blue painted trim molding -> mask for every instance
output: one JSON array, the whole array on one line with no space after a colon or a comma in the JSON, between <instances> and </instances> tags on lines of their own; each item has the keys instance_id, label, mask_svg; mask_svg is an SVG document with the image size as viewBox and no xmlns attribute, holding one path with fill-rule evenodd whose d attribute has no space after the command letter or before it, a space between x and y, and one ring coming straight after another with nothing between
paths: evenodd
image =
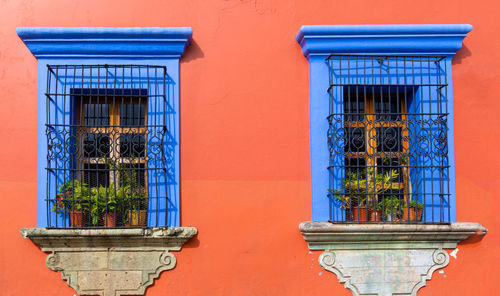
<instances>
[{"instance_id":1,"label":"blue painted trim molding","mask_svg":"<svg viewBox=\"0 0 500 296\"><path fill-rule=\"evenodd\" d=\"M302 52L309 62L309 109L310 131L311 183L312 221L322 222L330 220L330 205L327 196L327 188L329 188L329 174L327 168L329 161L329 152L327 143L329 99L328 89L329 85L329 72L328 65L325 59L331 54L382 54L393 55L397 54L412 55L446 55L448 90L448 153L450 168L449 174L451 199L450 206L450 222L456 221L454 141L453 102L451 61L456 52L462 47L462 41L472 29L472 25L464 24L444 25L328 25L302 26L295 38L302 48Z\"/></svg>"},{"instance_id":2,"label":"blue painted trim molding","mask_svg":"<svg viewBox=\"0 0 500 296\"><path fill-rule=\"evenodd\" d=\"M468 24L462 24L452 25L445 24L441 25L330 25L302 26L296 38L302 48L303 53L308 59L312 56L319 55L327 55L331 53L372 54L402 54L415 55L419 54L454 55L462 46L462 41L468 33L472 30L472 26Z\"/></svg>"},{"instance_id":3,"label":"blue painted trim molding","mask_svg":"<svg viewBox=\"0 0 500 296\"><path fill-rule=\"evenodd\" d=\"M174 156L172 165L175 176L167 188L168 202L168 226L180 226L180 210L179 169L180 165L179 150L179 60L192 39L192 29L188 27L184 28L57 28L17 28L17 33L38 61L38 96L37 147L37 227L47 227L47 207L45 201L47 194L47 179L46 160L47 156L46 109L47 65L61 65L125 64L158 65L166 67L168 80L167 93L167 100L173 113L172 117L167 122L172 138ZM156 217L148 217L148 223L152 224ZM164 221L154 221L160 224Z\"/></svg>"},{"instance_id":4,"label":"blue painted trim molding","mask_svg":"<svg viewBox=\"0 0 500 296\"><path fill-rule=\"evenodd\" d=\"M83 27L75 28L53 27L22 27L17 29L17 33L32 53L37 59L44 57L49 58L84 57L151 58L180 58L192 40L192 28L188 27L170 28L100 28Z\"/></svg>"}]
</instances>

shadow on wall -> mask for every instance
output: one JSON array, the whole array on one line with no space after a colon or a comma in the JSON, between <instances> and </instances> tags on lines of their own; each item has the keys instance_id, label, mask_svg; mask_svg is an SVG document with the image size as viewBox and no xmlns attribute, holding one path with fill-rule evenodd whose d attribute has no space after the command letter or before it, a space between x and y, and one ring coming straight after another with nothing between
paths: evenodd
<instances>
[{"instance_id":1,"label":"shadow on wall","mask_svg":"<svg viewBox=\"0 0 500 296\"><path fill-rule=\"evenodd\" d=\"M465 44L464 44L462 48L459 50L458 50L456 54L452 60L452 65L461 64L463 59L471 56L471 52Z\"/></svg>"},{"instance_id":2,"label":"shadow on wall","mask_svg":"<svg viewBox=\"0 0 500 296\"><path fill-rule=\"evenodd\" d=\"M198 236L200 234L198 234L192 238L181 247L184 248L195 248L199 247L200 243Z\"/></svg>"},{"instance_id":3,"label":"shadow on wall","mask_svg":"<svg viewBox=\"0 0 500 296\"><path fill-rule=\"evenodd\" d=\"M193 40L189 47L186 50L181 60L183 62L190 62L197 59L205 57L204 56L204 54L200 47L195 40Z\"/></svg>"},{"instance_id":4,"label":"shadow on wall","mask_svg":"<svg viewBox=\"0 0 500 296\"><path fill-rule=\"evenodd\" d=\"M480 243L483 239L486 233L478 233L474 235L473 235L466 239L460 242L459 245L466 245L476 244Z\"/></svg>"}]
</instances>

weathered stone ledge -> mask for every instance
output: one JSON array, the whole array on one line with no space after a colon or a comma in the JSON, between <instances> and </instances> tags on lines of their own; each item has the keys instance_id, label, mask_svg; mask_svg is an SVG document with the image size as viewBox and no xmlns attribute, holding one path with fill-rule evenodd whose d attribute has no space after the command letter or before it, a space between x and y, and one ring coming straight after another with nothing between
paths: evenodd
<instances>
[{"instance_id":1,"label":"weathered stone ledge","mask_svg":"<svg viewBox=\"0 0 500 296\"><path fill-rule=\"evenodd\" d=\"M52 270L61 272L61 277L80 295L118 296L123 295L143 295L146 289L163 271L173 269L177 262L176 257L169 251L179 251L187 241L197 234L197 229L193 227L154 227L152 228L111 229L63 229L27 228L20 230L23 237L30 239L45 252L50 252L46 260L47 267Z\"/></svg>"},{"instance_id":2,"label":"weathered stone ledge","mask_svg":"<svg viewBox=\"0 0 500 296\"><path fill-rule=\"evenodd\" d=\"M377 296L416 296L419 289L425 285L435 271L448 265L449 261L449 254L443 249L456 247L457 243L475 234L482 235L487 234L487 229L477 223L423 224L408 224L354 223L338 224L318 222L302 222L299 227L302 234L308 245L310 250L325 250L319 257L319 263L322 268L335 274L340 282L356 296L370 295Z\"/></svg>"},{"instance_id":3,"label":"weathered stone ledge","mask_svg":"<svg viewBox=\"0 0 500 296\"><path fill-rule=\"evenodd\" d=\"M77 248L133 248L138 247L143 248L160 248L167 247L173 250L179 250L184 243L198 233L196 227L151 227L149 228L111 229L66 229L44 228L25 228L20 231L22 236L31 240L41 248L45 252L55 249Z\"/></svg>"},{"instance_id":4,"label":"weathered stone ledge","mask_svg":"<svg viewBox=\"0 0 500 296\"><path fill-rule=\"evenodd\" d=\"M488 230L478 223L425 224L399 224L365 223L353 223L337 224L325 222L301 222L299 228L310 249L312 250L366 248L370 249L385 248L389 245L393 248L406 248L409 246L416 248L427 248L431 247L448 248L455 248L457 243L475 234L485 235Z\"/></svg>"}]
</instances>

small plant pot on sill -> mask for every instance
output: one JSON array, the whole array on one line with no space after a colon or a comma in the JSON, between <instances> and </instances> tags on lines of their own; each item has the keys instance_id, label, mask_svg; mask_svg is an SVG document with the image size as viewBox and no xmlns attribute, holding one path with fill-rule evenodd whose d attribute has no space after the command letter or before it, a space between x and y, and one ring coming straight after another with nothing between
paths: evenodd
<instances>
[{"instance_id":1,"label":"small plant pot on sill","mask_svg":"<svg viewBox=\"0 0 500 296\"><path fill-rule=\"evenodd\" d=\"M381 221L382 216L382 212L379 210L376 211L372 208L370 208L366 206L357 206L351 208L352 216L353 217L352 221Z\"/></svg>"},{"instance_id":2,"label":"small plant pot on sill","mask_svg":"<svg viewBox=\"0 0 500 296\"><path fill-rule=\"evenodd\" d=\"M136 226L147 226L147 210L129 210L128 213L128 223L125 225L131 227Z\"/></svg>"},{"instance_id":3,"label":"small plant pot on sill","mask_svg":"<svg viewBox=\"0 0 500 296\"><path fill-rule=\"evenodd\" d=\"M84 220L85 213L82 211L68 211L68 212L70 227L83 227L85 219Z\"/></svg>"},{"instance_id":4,"label":"small plant pot on sill","mask_svg":"<svg viewBox=\"0 0 500 296\"><path fill-rule=\"evenodd\" d=\"M402 221L408 221L419 222L422 220L422 216L423 210L422 208L408 207L410 208L406 207L402 209Z\"/></svg>"},{"instance_id":5,"label":"small plant pot on sill","mask_svg":"<svg viewBox=\"0 0 500 296\"><path fill-rule=\"evenodd\" d=\"M369 215L370 221L381 221L382 219L382 211L380 210L373 211L375 210L370 208L369 211Z\"/></svg>"},{"instance_id":6,"label":"small plant pot on sill","mask_svg":"<svg viewBox=\"0 0 500 296\"><path fill-rule=\"evenodd\" d=\"M116 225L116 219L114 218L117 216L113 213L104 213L102 216L103 222L103 226L106 227L115 227Z\"/></svg>"}]
</instances>

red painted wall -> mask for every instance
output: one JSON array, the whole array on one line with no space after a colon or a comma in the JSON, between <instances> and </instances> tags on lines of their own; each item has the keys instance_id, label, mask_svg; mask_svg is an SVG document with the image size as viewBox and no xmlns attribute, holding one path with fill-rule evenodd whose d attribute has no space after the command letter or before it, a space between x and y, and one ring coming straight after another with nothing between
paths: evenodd
<instances>
[{"instance_id":1,"label":"red painted wall","mask_svg":"<svg viewBox=\"0 0 500 296\"><path fill-rule=\"evenodd\" d=\"M481 241L473 240L460 245L457 259L453 258L443 274L436 273L418 295L500 295L497 281L500 245L498 209L500 178L498 148L500 141L500 55L498 4L494 1L423 0L415 2L398 0L350 1L327 0L315 1L267 0L242 1L188 0L183 1L75 0L16 1L4 0L0 2L0 174L0 295L73 295L74 291L60 279L60 274L45 268L45 254L18 233L21 227L35 227L36 61L15 33L17 26L107 26L111 27L190 26L194 29L194 41L181 61L181 172L182 224L196 226L200 234L176 254L179 263L174 270L163 272L146 295L351 295L333 275L320 268L317 262L318 252L310 253L298 230L298 223L310 219L310 182L308 130L308 64L294 38L302 24L382 24L471 23L475 28L466 38L453 64L455 109L456 169L458 220L479 222L491 230Z\"/></svg>"}]
</instances>

